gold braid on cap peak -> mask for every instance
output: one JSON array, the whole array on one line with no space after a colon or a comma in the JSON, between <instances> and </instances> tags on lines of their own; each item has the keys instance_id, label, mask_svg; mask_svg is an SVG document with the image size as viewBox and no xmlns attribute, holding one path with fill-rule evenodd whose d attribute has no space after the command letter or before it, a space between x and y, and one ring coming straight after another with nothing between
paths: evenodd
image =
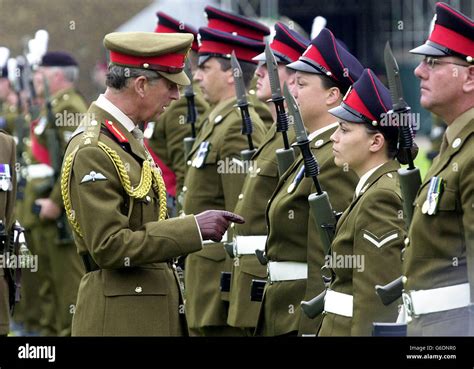
<instances>
[{"instance_id":1,"label":"gold braid on cap peak","mask_svg":"<svg viewBox=\"0 0 474 369\"><path fill-rule=\"evenodd\" d=\"M164 181L160 173L154 168L152 168L148 160L144 160L139 185L135 187L131 185L130 178L120 157L115 150L112 149L102 142L98 142L98 147L100 147L110 159L114 165L118 174L123 187L128 195L133 198L142 198L146 196L152 186L159 198L159 214L158 221L167 219L167 214L166 189ZM69 222L78 235L83 239L83 235L74 213L69 194L72 165L79 146L67 156L64 162L64 166L61 178L61 192L67 217Z\"/></svg>"}]
</instances>

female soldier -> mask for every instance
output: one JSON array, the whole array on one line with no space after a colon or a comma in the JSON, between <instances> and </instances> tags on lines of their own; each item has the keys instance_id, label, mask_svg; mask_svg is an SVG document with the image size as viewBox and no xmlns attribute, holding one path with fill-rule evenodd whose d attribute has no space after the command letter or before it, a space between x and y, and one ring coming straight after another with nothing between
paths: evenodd
<instances>
[{"instance_id":1,"label":"female soldier","mask_svg":"<svg viewBox=\"0 0 474 369\"><path fill-rule=\"evenodd\" d=\"M401 275L401 251L405 234L398 174L399 162L395 160L397 153L398 128L387 123L387 111L392 108L389 91L374 74L370 69L366 69L344 99L340 106L328 111L339 119L339 127L331 137L336 166L349 167L360 177L352 203L345 211L338 222L335 236L331 248L331 254L326 259L326 266L332 269L333 273L332 281L326 293L322 326L319 331L320 336L353 336L371 335L372 322L394 322L397 317L397 301L385 307L375 292L375 285L388 283Z\"/></svg>"}]
</instances>

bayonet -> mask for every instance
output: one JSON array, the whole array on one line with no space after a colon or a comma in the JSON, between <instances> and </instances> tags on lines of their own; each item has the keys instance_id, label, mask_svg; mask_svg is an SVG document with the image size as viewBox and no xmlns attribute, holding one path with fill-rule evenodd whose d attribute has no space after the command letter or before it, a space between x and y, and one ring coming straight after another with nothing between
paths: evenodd
<instances>
[{"instance_id":1,"label":"bayonet","mask_svg":"<svg viewBox=\"0 0 474 369\"><path fill-rule=\"evenodd\" d=\"M241 112L242 120L242 134L247 135L249 150L245 152L245 158L243 157L244 160L250 160L251 155L256 151L253 144L252 139L253 126L249 112L248 106L249 106L246 94L245 84L244 82L242 70L234 52L232 52L231 59L231 63L232 73L234 78L234 82L236 94L237 104Z\"/></svg>"},{"instance_id":2,"label":"bayonet","mask_svg":"<svg viewBox=\"0 0 474 369\"><path fill-rule=\"evenodd\" d=\"M269 80L272 93L272 97L270 101L274 103L276 111L277 125L277 132L281 132L283 136L284 145L284 149L286 150L290 149L287 135L288 125L288 116L285 111L284 104L284 99L282 95L281 88L278 71L278 63L267 41L265 50L266 62Z\"/></svg>"},{"instance_id":3,"label":"bayonet","mask_svg":"<svg viewBox=\"0 0 474 369\"><path fill-rule=\"evenodd\" d=\"M413 207L417 192L421 184L421 177L419 169L415 167L411 151L413 144L413 138L411 124L411 119L398 119L399 125L399 136L400 150L404 150L408 163L408 168L400 168L398 172L403 201L403 205L405 220L408 229L410 225L413 214ZM388 114L401 116L405 115L409 118L411 117L410 108L403 98L403 92L399 68L388 41L387 41L384 52L384 58L389 86L392 99L393 109ZM376 285L376 292L379 296L384 304L387 305L398 299L402 295L403 287L403 278L400 277L384 286Z\"/></svg>"}]
</instances>

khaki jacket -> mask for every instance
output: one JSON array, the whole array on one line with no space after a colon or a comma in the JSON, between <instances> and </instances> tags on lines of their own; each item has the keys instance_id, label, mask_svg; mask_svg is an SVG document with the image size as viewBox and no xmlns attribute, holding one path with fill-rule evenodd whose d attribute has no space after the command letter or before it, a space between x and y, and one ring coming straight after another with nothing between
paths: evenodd
<instances>
[{"instance_id":1,"label":"khaki jacket","mask_svg":"<svg viewBox=\"0 0 474 369\"><path fill-rule=\"evenodd\" d=\"M331 246L331 255L327 259L327 265L334 271L335 278L329 287L332 291L353 295L353 305L352 318L325 312L319 336L372 336L372 322L396 322L399 300L386 307L375 292L375 285L385 285L399 276L401 271L401 252L406 231L403 217L401 193L397 171L400 167L397 161L390 160L377 169L367 180L361 191L338 221L335 237Z\"/></svg>"},{"instance_id":2,"label":"khaki jacket","mask_svg":"<svg viewBox=\"0 0 474 369\"><path fill-rule=\"evenodd\" d=\"M445 151L434 159L433 163L421 185L417 195L413 217L406 243L406 250L404 254L403 273L407 278L404 288L408 290L425 290L460 284L468 282L468 270L474 270L474 229L474 211L472 206L474 189L474 158L473 154L474 140L474 108L472 108L456 120L448 130L455 129L458 123L463 128L448 141L449 145ZM430 181L435 176L441 177L443 181L443 190L439 198L436 214L431 215L423 212L423 205L426 200ZM449 334L449 328L455 324L453 320L447 319L443 325L429 320L424 328L428 332L430 324L433 328L430 334L439 335L444 333ZM467 326L462 320L458 320L455 326L467 331ZM471 275L470 285L471 303L474 295L474 283ZM451 334L455 335L464 333L453 330ZM442 320L443 312L439 314Z\"/></svg>"},{"instance_id":3,"label":"khaki jacket","mask_svg":"<svg viewBox=\"0 0 474 369\"><path fill-rule=\"evenodd\" d=\"M311 178L303 177L290 192L289 189L303 165L303 159L300 153L293 165L282 176L271 198L266 210L266 218L268 229L268 237L266 247L267 258L272 261L293 261L307 263L319 271L324 259L323 252L318 232L310 215L308 197L313 191ZM300 323L300 303L305 298L307 279L300 280L276 282L271 284L267 283L257 329L257 334L270 335L281 335L299 330L302 333L313 333L320 322L316 320ZM312 138L311 149L320 166L319 180L322 186L334 201L332 205L335 211L343 211L349 204L357 182L357 178L353 172L346 172L335 166L330 137L336 128L332 128ZM323 287L319 276L311 293L312 297L322 291ZM307 275L311 277L310 270Z\"/></svg>"},{"instance_id":4,"label":"khaki jacket","mask_svg":"<svg viewBox=\"0 0 474 369\"><path fill-rule=\"evenodd\" d=\"M16 193L16 174L15 170L16 158L15 143L12 137L6 134L4 131L0 130L0 164L5 164L9 166L11 177L11 187L5 191L0 187L0 219L4 226L6 231L10 231L14 221L13 213L14 209ZM0 335L6 335L9 331L9 312L10 308L9 303L9 293L8 286L4 274L5 273L4 269L0 266Z\"/></svg>"},{"instance_id":5,"label":"khaki jacket","mask_svg":"<svg viewBox=\"0 0 474 369\"><path fill-rule=\"evenodd\" d=\"M196 214L203 211L213 209L233 211L237 202L246 174L246 168L236 164L234 159L241 160L240 152L248 148L247 137L241 134L242 122L240 112L235 106L237 100L233 99L222 100L209 114L208 119L204 121L201 129L187 162L187 172L183 189L185 195L183 209L186 214L191 213ZM231 270L231 261L229 256L226 264L226 253L221 243L217 243L210 245L206 245L203 250L187 257L185 268L186 310L188 322L191 328L226 325L227 317L227 308L220 291L220 284L221 272ZM266 132L265 126L251 106L249 110L253 125L253 132L252 139L256 148L260 145ZM195 167L191 165L198 155L199 148L203 142L209 142L209 149L201 167Z\"/></svg>"},{"instance_id":6,"label":"khaki jacket","mask_svg":"<svg viewBox=\"0 0 474 369\"><path fill-rule=\"evenodd\" d=\"M73 89L68 89L59 92L51 97L51 103L55 120L57 135L60 146L60 152L64 153L66 146L74 131L77 127L83 115L88 110L85 102L81 95ZM32 212L32 207L35 201L39 198L48 197L55 202L58 206L62 207L61 193L60 188L60 180L55 181L50 177L29 179L27 175L27 180L24 192L24 199L21 203L18 216L22 224L26 229L39 225L44 222L52 222L49 220L40 220L38 216ZM48 122L46 116L46 110L44 110L36 127L31 132L42 146L48 148L48 143L46 135L47 130L51 128L51 122ZM27 163L29 165L39 164L32 155L30 146L26 153Z\"/></svg>"},{"instance_id":7,"label":"khaki jacket","mask_svg":"<svg viewBox=\"0 0 474 369\"><path fill-rule=\"evenodd\" d=\"M239 236L267 235L267 227L265 219L265 209L271 196L279 181L277 157L275 151L284 147L282 134L276 131L276 124L274 124L267 133L262 144L252 159L254 170L249 173L246 178L234 212L244 217L246 221L245 225L235 224L234 233ZM233 262L232 275L232 285L230 293L228 324L237 327L256 327L261 302L250 301L252 279L267 279L267 268L259 262L255 255L243 255ZM295 136L294 130L290 129L287 134L290 143L294 142Z\"/></svg>"},{"instance_id":8,"label":"khaki jacket","mask_svg":"<svg viewBox=\"0 0 474 369\"><path fill-rule=\"evenodd\" d=\"M75 134L68 146L63 164L61 181L65 206L79 253L90 256L100 269L86 274L81 280L72 329L72 335L113 336L164 336L185 334L184 313L177 276L173 268L172 259L201 249L201 239L195 218L191 216L158 221L160 210L167 209L160 200L165 196L164 182L159 187L154 180L151 185L145 167L147 163L145 148L112 116L93 103L83 124L85 132ZM106 119L114 124L114 130L106 129Z\"/></svg>"}]
</instances>

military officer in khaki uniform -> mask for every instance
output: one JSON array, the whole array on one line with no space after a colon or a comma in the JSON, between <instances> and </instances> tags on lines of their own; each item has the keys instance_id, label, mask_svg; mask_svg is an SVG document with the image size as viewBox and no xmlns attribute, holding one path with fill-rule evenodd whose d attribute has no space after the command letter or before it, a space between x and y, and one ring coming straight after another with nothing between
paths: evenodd
<instances>
[{"instance_id":1,"label":"military officer in khaki uniform","mask_svg":"<svg viewBox=\"0 0 474 369\"><path fill-rule=\"evenodd\" d=\"M16 158L15 143L12 137L7 135L5 131L0 130L0 224L0 228L3 234L0 237L7 237L13 226L14 220L13 214L16 194L16 177L15 168ZM0 336L4 336L8 334L9 330L9 313L10 309L9 294L9 289L5 273L9 272L0 266ZM4 242L0 241L0 256L6 252Z\"/></svg>"},{"instance_id":2,"label":"military officer in khaki uniform","mask_svg":"<svg viewBox=\"0 0 474 369\"><path fill-rule=\"evenodd\" d=\"M187 333L184 315L184 308L173 259L181 255L200 250L204 239L219 242L231 221L241 222L242 218L224 211L209 211L201 214L166 220L166 190L160 173L143 143L143 134L137 126L162 113L171 101L179 98L178 86L190 83L183 71L185 58L193 39L192 34L163 34L143 32L112 33L105 36L104 45L110 52L111 63L107 77L107 90L91 106L83 122L68 145L62 171L61 190L69 221L73 229L77 248L83 259L87 272L81 281L72 330L72 335L117 336L182 335Z\"/></svg>"},{"instance_id":3,"label":"military officer in khaki uniform","mask_svg":"<svg viewBox=\"0 0 474 369\"><path fill-rule=\"evenodd\" d=\"M474 215L472 195L474 191L474 46L474 24L472 19L443 3L437 3L436 8L436 20L434 28L425 44L414 49L412 53L424 55L423 59L415 70L415 74L420 80L421 95L420 102L422 106L443 119L448 125L440 150L419 189L415 203L414 213L408 236L404 255L403 272L405 277L403 299L407 317L409 335L435 336L448 335L474 335L474 312L472 308L474 293Z\"/></svg>"},{"instance_id":4,"label":"military officer in khaki uniform","mask_svg":"<svg viewBox=\"0 0 474 369\"><path fill-rule=\"evenodd\" d=\"M324 256L319 234L310 215L308 196L311 192L312 179L304 177L303 159L300 153L295 162L282 176L271 198L266 210L266 218L268 229L268 237L266 243L266 253L269 274L256 332L259 335L271 336L305 334L313 334L319 322L301 316L300 303L307 292L313 297L324 289L318 278L307 289L308 263L319 272ZM356 183L355 174L337 167L334 163L331 143L329 138L336 129L337 123L334 117L328 113L329 109L338 106L345 92L359 76L363 69L362 65L338 43L328 29L323 29L297 61L286 66L297 71L294 92L300 106L301 114L309 134L312 152L320 164L319 182L333 200L333 209L340 212L349 205Z\"/></svg>"},{"instance_id":5,"label":"military officer in khaki uniform","mask_svg":"<svg viewBox=\"0 0 474 369\"><path fill-rule=\"evenodd\" d=\"M37 278L40 282L39 295L41 311L41 319L42 333L48 335L70 335L70 327L80 279L84 271L67 228L63 234L58 231L58 220L63 210L59 177L55 182L53 164L56 159L60 163L67 142L78 125L87 109L84 99L75 89L79 71L77 62L69 53L57 51L45 53L33 76L34 86L39 99L51 105L51 113L44 105L38 120L32 121L30 129L30 145L24 157L27 165L24 172L27 181L24 191L24 198L19 209L18 217L27 231L26 236L31 252L39 256L39 270L31 276L29 271L24 272L25 298L21 303L25 305L34 303L28 297L32 278ZM51 142L57 142L58 150L53 152Z\"/></svg>"},{"instance_id":6,"label":"military officer in khaki uniform","mask_svg":"<svg viewBox=\"0 0 474 369\"><path fill-rule=\"evenodd\" d=\"M163 114L154 122L149 122L144 132L146 138L148 138L148 143L153 152L157 155L168 171L169 182L174 181L174 185L168 185L167 178L162 166L163 174L168 193L174 199L181 191L184 183L185 165L183 138L192 136L191 124L187 123L188 106L186 98L181 91L181 97L177 101L173 101ZM188 57L193 72L197 69L197 53L198 47L197 36L198 34L196 29L178 20L163 12L157 12L158 22L155 32L160 33L191 33L195 37L190 51ZM194 101L198 118L198 120L209 107L209 105L203 96L197 83L193 81L193 90L195 94ZM176 204L179 210L182 205ZM199 124L196 122L196 132Z\"/></svg>"},{"instance_id":7,"label":"military officer in khaki uniform","mask_svg":"<svg viewBox=\"0 0 474 369\"><path fill-rule=\"evenodd\" d=\"M399 162L395 160L397 154L398 130L396 126L384 125L388 110L392 109L391 94L370 69L366 69L345 98L340 106L329 111L339 120L339 127L331 137L336 166L342 167L346 165L356 172L359 178L353 201L338 221L335 235L331 248L331 252L326 259L326 265L333 273L333 278L325 295L323 319L318 336L367 336L372 335L372 322L395 322L398 312L397 300L386 307L375 293L375 285L386 285L401 274L401 254L405 232L405 226L402 214L402 201L398 176Z\"/></svg>"},{"instance_id":8,"label":"military officer in khaki uniform","mask_svg":"<svg viewBox=\"0 0 474 369\"><path fill-rule=\"evenodd\" d=\"M10 134L14 134L15 128L15 120L17 116L17 105L16 107L17 97L11 86L8 76L8 70L7 65L8 57L10 54L9 49L0 46L0 128Z\"/></svg>"},{"instance_id":9,"label":"military officer in khaki uniform","mask_svg":"<svg viewBox=\"0 0 474 369\"><path fill-rule=\"evenodd\" d=\"M282 134L277 131L276 122L266 134L262 144L252 158L252 165L253 169L246 177L235 211L246 219L246 224L234 226L234 253L235 257L232 270L232 284L230 292L230 298L229 313L227 321L229 325L245 329L248 335L252 335L256 325L261 302L251 299L252 279L265 280L267 273L267 268L259 262L255 254L256 249L264 250L267 231L265 219L265 208L278 182L279 177L277 160L275 151L284 147ZM296 61L307 48L309 41L283 24L278 22L275 26L275 36L270 46L278 62L278 72L281 85L286 84L293 87L295 80L295 71L286 68L286 64ZM257 96L261 101L265 102L272 97L264 52L253 59L261 62L256 71L257 78ZM293 143L295 136L294 131L291 126L287 133L289 142ZM271 106L274 121L276 121L275 107Z\"/></svg>"},{"instance_id":10,"label":"military officer in khaki uniform","mask_svg":"<svg viewBox=\"0 0 474 369\"><path fill-rule=\"evenodd\" d=\"M241 157L241 151L249 148L247 137L241 134L242 120L240 110L235 106L236 102L233 71L230 64L229 56L234 50L242 68L244 80L247 88L254 73L256 65L252 58L263 51L264 43L207 27L200 28L201 44L199 51L199 68L194 77L200 84L205 97L214 107L205 121L188 158L188 169L185 180L184 214L193 213L212 208L231 210L235 208L245 178L246 170ZM240 330L227 326L228 300L227 292L222 297L220 288L221 272L231 272L231 260L225 251L222 244L207 245L201 252L187 256L185 266L186 312L192 335L231 335L242 334ZM265 126L251 105L249 111L253 126L252 141L257 148L261 143L266 131Z\"/></svg>"},{"instance_id":11,"label":"military officer in khaki uniform","mask_svg":"<svg viewBox=\"0 0 474 369\"><path fill-rule=\"evenodd\" d=\"M204 8L205 15L208 21L208 27L237 35L243 36L258 41L263 41L264 36L270 35L270 29L265 25L254 20L242 16L236 13L224 10L209 5ZM248 89L249 103L253 105L256 112L265 125L268 130L274 122L271 111L268 105L257 96L257 86L256 86L258 77L254 76Z\"/></svg>"}]
</instances>

